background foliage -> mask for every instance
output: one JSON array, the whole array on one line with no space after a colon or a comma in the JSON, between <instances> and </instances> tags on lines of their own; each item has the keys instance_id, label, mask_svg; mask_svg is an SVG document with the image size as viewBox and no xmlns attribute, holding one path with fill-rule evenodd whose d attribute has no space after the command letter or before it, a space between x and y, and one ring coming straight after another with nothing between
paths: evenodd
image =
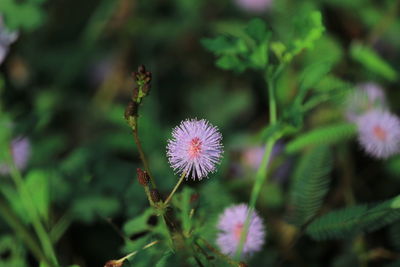
<instances>
[{"instance_id":1,"label":"background foliage","mask_svg":"<svg viewBox=\"0 0 400 267\"><path fill-rule=\"evenodd\" d=\"M205 118L222 131L225 153L217 173L200 182L188 181L172 201L184 232L191 231L214 244L218 215L229 205L249 201L259 162L250 162L245 153L251 148L262 146L280 131L286 134L275 146L267 182L260 185L260 194L256 206L266 225L267 239L263 249L248 261L249 266L395 266L400 263L400 155L379 161L367 155L356 142L356 128L343 118L344 98L358 83L373 81L384 87L391 110L398 115L400 110L399 72L400 66L400 36L399 1L345 0L314 0L300 1L274 0L270 8L255 14L242 9L232 1L175 0L171 1L92 0L86 1L0 0L0 12L8 29L20 32L0 68L1 123L0 130L1 150L6 151L12 137L27 136L31 143L31 155L27 167L15 181L8 175L0 176L0 266L39 266L23 231L34 232L38 221L44 225L62 266L103 266L106 261L140 250L125 266L196 266L192 258L185 261L175 255L165 242L140 251L144 245L157 239L168 239L168 232L150 207L143 189L136 181L136 168L142 167L134 141L123 115L134 85L131 72L144 63L153 76L151 92L140 108L140 138L161 194L166 197L178 179L168 165L165 149L172 128L185 118ZM279 71L274 80L279 122L268 127L270 121L267 85L263 78ZM217 257L213 266L224 266L225 262ZM188 216L192 208L196 210L195 220ZM1 161L5 162L8 156L2 155Z\"/></svg>"}]
</instances>

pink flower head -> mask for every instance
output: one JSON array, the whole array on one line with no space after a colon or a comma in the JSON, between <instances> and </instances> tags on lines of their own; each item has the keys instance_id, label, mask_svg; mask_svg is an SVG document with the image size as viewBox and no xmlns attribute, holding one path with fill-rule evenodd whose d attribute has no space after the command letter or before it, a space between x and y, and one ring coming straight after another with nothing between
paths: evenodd
<instances>
[{"instance_id":1,"label":"pink flower head","mask_svg":"<svg viewBox=\"0 0 400 267\"><path fill-rule=\"evenodd\" d=\"M260 13L264 11L270 7L272 3L272 0L235 0L236 4L241 8L249 12L258 13Z\"/></svg>"},{"instance_id":2,"label":"pink flower head","mask_svg":"<svg viewBox=\"0 0 400 267\"><path fill-rule=\"evenodd\" d=\"M242 231L243 231L246 220L249 210L248 206L245 204L239 204L226 208L221 216L219 217L218 228L220 232L217 237L217 244L223 253L230 256L234 256L239 245ZM262 220L256 212L252 211L251 213L250 222L248 229L247 236L245 239L242 252L245 257L250 255L255 252L261 250L265 239L265 229Z\"/></svg>"},{"instance_id":3,"label":"pink flower head","mask_svg":"<svg viewBox=\"0 0 400 267\"><path fill-rule=\"evenodd\" d=\"M18 137L20 138L15 138L11 143L11 152L14 163L17 169L21 170L25 169L29 159L31 150L30 142L29 142L28 138L24 137ZM10 168L4 163L0 163L0 174L7 174L10 172Z\"/></svg>"},{"instance_id":4,"label":"pink flower head","mask_svg":"<svg viewBox=\"0 0 400 267\"><path fill-rule=\"evenodd\" d=\"M350 94L347 100L346 116L349 121L355 122L359 116L372 109L386 109L387 103L385 95L383 89L378 85L374 83L370 82L371 83L363 83L359 85L355 91Z\"/></svg>"},{"instance_id":5,"label":"pink flower head","mask_svg":"<svg viewBox=\"0 0 400 267\"><path fill-rule=\"evenodd\" d=\"M186 178L191 177L195 180L196 178L200 180L216 170L216 165L220 163L223 151L223 147L221 142L222 136L216 127L211 125L208 121L204 120L189 119L184 121L178 126L173 129L172 134L172 139L168 140L167 150L167 154L171 167L176 171L180 173L185 173Z\"/></svg>"},{"instance_id":6,"label":"pink flower head","mask_svg":"<svg viewBox=\"0 0 400 267\"><path fill-rule=\"evenodd\" d=\"M387 111L377 110L372 110L361 116L356 121L358 127L359 137L358 135L359 142L363 147L367 153L377 158L386 158L400 152L400 121L398 117Z\"/></svg>"}]
</instances>

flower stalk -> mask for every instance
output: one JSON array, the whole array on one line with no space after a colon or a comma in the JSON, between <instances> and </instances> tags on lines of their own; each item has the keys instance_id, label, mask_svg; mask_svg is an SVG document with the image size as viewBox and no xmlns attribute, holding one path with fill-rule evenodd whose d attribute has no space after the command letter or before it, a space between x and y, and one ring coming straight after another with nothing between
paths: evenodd
<instances>
[{"instance_id":1,"label":"flower stalk","mask_svg":"<svg viewBox=\"0 0 400 267\"><path fill-rule=\"evenodd\" d=\"M167 206L170 201L177 190L182 182L183 182L186 173L184 171L181 175L180 179L179 180L167 198L164 203L165 206Z\"/></svg>"},{"instance_id":2,"label":"flower stalk","mask_svg":"<svg viewBox=\"0 0 400 267\"><path fill-rule=\"evenodd\" d=\"M252 188L250 197L249 206L247 217L244 226L243 230L240 236L240 241L236 251L235 258L240 259L242 255L243 248L245 243L249 228L250 224L251 215L254 211L257 200L261 191L263 184L267 181L268 164L270 160L273 148L277 140L282 137L283 133L280 131L269 138L266 143L263 157L260 165L256 173L255 182ZM275 81L278 76L281 72L284 66L285 65L281 64L274 73L268 72L267 70L265 78L268 89L269 103L269 107L270 125L272 126L276 124L278 119L277 116L277 108L275 96Z\"/></svg>"}]
</instances>

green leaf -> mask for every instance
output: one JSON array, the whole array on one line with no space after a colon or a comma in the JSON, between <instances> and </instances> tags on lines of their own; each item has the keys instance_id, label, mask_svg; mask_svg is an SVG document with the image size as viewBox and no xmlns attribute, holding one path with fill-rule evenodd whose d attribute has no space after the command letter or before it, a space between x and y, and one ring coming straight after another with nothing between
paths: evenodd
<instances>
[{"instance_id":1,"label":"green leaf","mask_svg":"<svg viewBox=\"0 0 400 267\"><path fill-rule=\"evenodd\" d=\"M228 54L235 55L233 54L243 53L247 51L247 49L244 42L240 39L232 39L234 38L228 39L227 37L223 36L219 36L213 39L207 39L205 38L201 40L201 42L205 48L213 52L217 55Z\"/></svg>"},{"instance_id":2,"label":"green leaf","mask_svg":"<svg viewBox=\"0 0 400 267\"><path fill-rule=\"evenodd\" d=\"M338 143L348 139L352 137L356 134L356 127L354 124L346 123L339 123L335 125L331 125L316 129L310 131L301 135L287 144L286 149L286 153L294 153L308 146L323 144L329 145Z\"/></svg>"},{"instance_id":3,"label":"green leaf","mask_svg":"<svg viewBox=\"0 0 400 267\"><path fill-rule=\"evenodd\" d=\"M28 266L27 262L25 262L26 255L25 250L20 242L15 236L9 235L3 233L0 237L0 255L2 255L2 257L0 257L0 267L19 266ZM8 255L4 258L3 255Z\"/></svg>"},{"instance_id":4,"label":"green leaf","mask_svg":"<svg viewBox=\"0 0 400 267\"><path fill-rule=\"evenodd\" d=\"M13 186L5 184L0 186L0 190L3 195L8 202L13 211L14 211L23 222L27 224L31 222L31 217L27 216L27 212L24 204L23 204L21 199L18 193Z\"/></svg>"},{"instance_id":5,"label":"green leaf","mask_svg":"<svg viewBox=\"0 0 400 267\"><path fill-rule=\"evenodd\" d=\"M74 217L82 221L86 222L90 222L94 220L98 216L104 217L111 216L117 212L119 208L119 202L115 198L111 197L104 196L98 195L93 195L91 196L86 196L79 198L77 198L73 204L72 209L72 214L74 214Z\"/></svg>"},{"instance_id":6,"label":"green leaf","mask_svg":"<svg viewBox=\"0 0 400 267\"><path fill-rule=\"evenodd\" d=\"M35 206L41 218L48 222L49 216L50 197L49 186L49 179L51 179L51 173L41 170L33 170L28 173L25 181L27 189L29 190L33 200Z\"/></svg>"},{"instance_id":7,"label":"green leaf","mask_svg":"<svg viewBox=\"0 0 400 267\"><path fill-rule=\"evenodd\" d=\"M390 81L394 81L397 80L397 72L382 58L378 55L375 51L368 47L359 43L353 43L350 48L350 54L353 59L358 62L364 66L366 70L370 71Z\"/></svg>"},{"instance_id":8,"label":"green leaf","mask_svg":"<svg viewBox=\"0 0 400 267\"><path fill-rule=\"evenodd\" d=\"M320 38L325 30L322 21L322 16L320 12L316 11L313 11L307 14L301 14L295 18L294 25L297 29L297 33L292 42L290 49L284 54L283 61L287 62L291 61L293 57L300 53L304 49L311 49L314 47L314 43Z\"/></svg>"},{"instance_id":9,"label":"green leaf","mask_svg":"<svg viewBox=\"0 0 400 267\"><path fill-rule=\"evenodd\" d=\"M315 89L322 92L327 92L335 90L343 91L344 92L348 92L354 86L349 83L340 79L341 78L336 77L332 75L326 75L315 85Z\"/></svg>"},{"instance_id":10,"label":"green leaf","mask_svg":"<svg viewBox=\"0 0 400 267\"><path fill-rule=\"evenodd\" d=\"M42 22L44 18L44 13L40 7L34 3L25 2L21 3L11 0L0 0L0 12L4 15L6 24L9 29L13 30L17 30L21 28L28 30L32 30L38 27Z\"/></svg>"},{"instance_id":11,"label":"green leaf","mask_svg":"<svg viewBox=\"0 0 400 267\"><path fill-rule=\"evenodd\" d=\"M251 52L250 59L255 68L265 68L268 62L268 43L263 43L258 46Z\"/></svg>"},{"instance_id":12,"label":"green leaf","mask_svg":"<svg viewBox=\"0 0 400 267\"><path fill-rule=\"evenodd\" d=\"M374 231L392 223L400 219L399 196L379 204L357 205L330 212L318 218L307 227L306 233L316 240L337 239L342 239L351 238L355 235L362 232L369 232Z\"/></svg>"},{"instance_id":13,"label":"green leaf","mask_svg":"<svg viewBox=\"0 0 400 267\"><path fill-rule=\"evenodd\" d=\"M326 146L317 146L306 153L301 158L294 175L290 191L290 206L292 209L292 222L299 226L304 224L312 218L320 208L323 202L323 199L329 188L329 177L332 167L332 157L329 148Z\"/></svg>"},{"instance_id":14,"label":"green leaf","mask_svg":"<svg viewBox=\"0 0 400 267\"><path fill-rule=\"evenodd\" d=\"M185 187L180 194L176 196L173 200L174 201L174 205L178 207L181 219L182 224L183 232L188 235L192 227L192 222L190 216L191 207L190 203L191 197L194 192L194 190L189 187Z\"/></svg>"},{"instance_id":15,"label":"green leaf","mask_svg":"<svg viewBox=\"0 0 400 267\"><path fill-rule=\"evenodd\" d=\"M332 65L328 62L317 62L306 67L302 73L300 75L300 90L307 90L314 87L317 83L321 81L331 70L332 69Z\"/></svg>"},{"instance_id":16,"label":"green leaf","mask_svg":"<svg viewBox=\"0 0 400 267\"><path fill-rule=\"evenodd\" d=\"M251 20L244 29L235 30L234 32L230 32L229 36L219 36L213 39L204 39L201 41L204 47L212 52L219 57L216 62L216 65L221 68L227 70L233 70L238 72L242 72L247 68L264 69L268 61L268 53L270 33L267 28L265 23L259 19Z\"/></svg>"},{"instance_id":17,"label":"green leaf","mask_svg":"<svg viewBox=\"0 0 400 267\"><path fill-rule=\"evenodd\" d=\"M169 251L165 253L164 253L160 260L156 263L155 267L164 267L168 266L168 259L174 254L170 251Z\"/></svg>"},{"instance_id":18,"label":"green leaf","mask_svg":"<svg viewBox=\"0 0 400 267\"><path fill-rule=\"evenodd\" d=\"M242 72L245 68L244 64L239 60L239 58L233 55L224 55L217 60L216 63L217 66L223 69L230 70L237 70L238 72Z\"/></svg>"},{"instance_id":19,"label":"green leaf","mask_svg":"<svg viewBox=\"0 0 400 267\"><path fill-rule=\"evenodd\" d=\"M154 215L154 212L152 208L148 208L138 216L126 222L123 227L123 231L129 236L138 233L149 230L152 228L148 223L149 218Z\"/></svg>"},{"instance_id":20,"label":"green leaf","mask_svg":"<svg viewBox=\"0 0 400 267\"><path fill-rule=\"evenodd\" d=\"M270 32L267 28L266 23L262 20L258 18L251 20L247 25L245 32L253 39L257 42L262 43L266 42L269 38L271 33Z\"/></svg>"}]
</instances>

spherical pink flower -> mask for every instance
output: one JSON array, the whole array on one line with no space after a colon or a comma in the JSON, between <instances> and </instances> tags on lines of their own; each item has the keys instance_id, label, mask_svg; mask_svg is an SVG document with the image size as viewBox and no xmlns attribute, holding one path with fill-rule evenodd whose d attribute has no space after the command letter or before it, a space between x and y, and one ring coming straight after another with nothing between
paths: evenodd
<instances>
[{"instance_id":1,"label":"spherical pink flower","mask_svg":"<svg viewBox=\"0 0 400 267\"><path fill-rule=\"evenodd\" d=\"M222 142L222 136L216 127L211 125L208 121L204 120L189 119L184 121L178 126L173 129L172 134L172 139L168 140L167 150L167 154L171 167L176 171L180 173L185 173L186 178L190 177L200 180L216 170L216 165L219 164L222 157L223 149Z\"/></svg>"},{"instance_id":2,"label":"spherical pink flower","mask_svg":"<svg viewBox=\"0 0 400 267\"><path fill-rule=\"evenodd\" d=\"M226 208L222 215L219 217L218 228L220 232L217 237L216 243L224 254L231 256L235 255L239 245L242 231L243 231L246 220L249 210L248 206L245 204L239 204ZM265 241L265 229L262 220L256 212L252 210L247 235L245 239L242 253L244 257L249 256L255 252L260 251Z\"/></svg>"},{"instance_id":3,"label":"spherical pink flower","mask_svg":"<svg viewBox=\"0 0 400 267\"><path fill-rule=\"evenodd\" d=\"M11 143L11 152L14 163L17 169L21 170L25 169L29 159L31 151L31 147L28 138L24 137L18 137L20 138L15 138ZM9 173L10 171L10 167L6 165L8 164L2 163L0 163L0 174L4 175Z\"/></svg>"},{"instance_id":4,"label":"spherical pink flower","mask_svg":"<svg viewBox=\"0 0 400 267\"><path fill-rule=\"evenodd\" d=\"M377 110L372 110L361 116L356 121L358 128L358 138L360 143L367 153L377 158L386 158L400 152L400 119L396 116L387 111Z\"/></svg>"},{"instance_id":5,"label":"spherical pink flower","mask_svg":"<svg viewBox=\"0 0 400 267\"><path fill-rule=\"evenodd\" d=\"M236 4L241 8L249 12L258 13L260 13L264 11L270 7L272 3L272 0L235 0Z\"/></svg>"},{"instance_id":6,"label":"spherical pink flower","mask_svg":"<svg viewBox=\"0 0 400 267\"><path fill-rule=\"evenodd\" d=\"M349 121L354 122L356 121L358 117L362 115L366 112L372 109L381 109L383 110L387 108L387 103L385 95L383 89L378 85L374 83L371 82L359 84L355 90L349 96L346 102L346 116Z\"/></svg>"}]
</instances>

